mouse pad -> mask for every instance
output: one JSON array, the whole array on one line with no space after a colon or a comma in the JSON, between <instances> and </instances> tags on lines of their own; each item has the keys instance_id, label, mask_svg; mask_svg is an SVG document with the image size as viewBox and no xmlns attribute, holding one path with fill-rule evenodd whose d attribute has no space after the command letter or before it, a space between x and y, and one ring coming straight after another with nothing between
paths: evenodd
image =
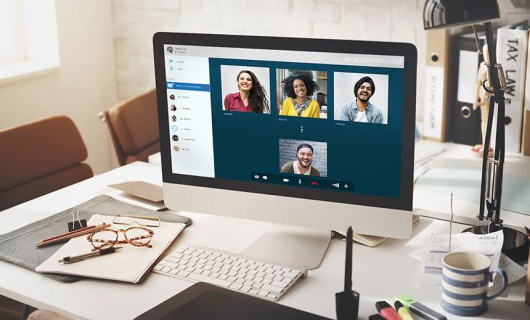
<instances>
[{"instance_id":1,"label":"mouse pad","mask_svg":"<svg viewBox=\"0 0 530 320\"><path fill-rule=\"evenodd\" d=\"M327 318L272 302L208 284L199 282L190 287L136 318L136 320L149 320L158 319L163 320L206 319L257 320L322 320Z\"/></svg>"}]
</instances>

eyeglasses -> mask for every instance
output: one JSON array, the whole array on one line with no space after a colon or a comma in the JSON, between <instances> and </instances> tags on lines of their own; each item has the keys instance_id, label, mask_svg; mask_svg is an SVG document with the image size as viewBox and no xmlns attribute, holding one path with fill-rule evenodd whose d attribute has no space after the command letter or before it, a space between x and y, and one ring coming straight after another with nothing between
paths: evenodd
<instances>
[{"instance_id":1,"label":"eyeglasses","mask_svg":"<svg viewBox=\"0 0 530 320\"><path fill-rule=\"evenodd\" d=\"M130 225L135 224L146 227L159 227L160 225L160 218L158 217L141 216L127 215L118 215L116 216L115 216L112 222L113 224Z\"/></svg>"},{"instance_id":2,"label":"eyeglasses","mask_svg":"<svg viewBox=\"0 0 530 320\"><path fill-rule=\"evenodd\" d=\"M150 243L154 234L154 231L143 227L129 227L131 228L117 230L109 229L105 229L99 230L87 236L87 238L93 247L92 251L94 251L112 247L118 243L123 244L127 243L139 247L146 247L151 248L152 246ZM124 240L118 240L119 234L120 232L124 234Z\"/></svg>"}]
</instances>

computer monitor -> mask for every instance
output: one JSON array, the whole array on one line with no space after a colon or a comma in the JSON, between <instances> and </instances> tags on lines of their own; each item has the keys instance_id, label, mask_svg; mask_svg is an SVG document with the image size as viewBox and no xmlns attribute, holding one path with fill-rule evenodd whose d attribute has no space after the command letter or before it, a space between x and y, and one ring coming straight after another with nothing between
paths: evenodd
<instances>
[{"instance_id":1,"label":"computer monitor","mask_svg":"<svg viewBox=\"0 0 530 320\"><path fill-rule=\"evenodd\" d=\"M159 118L164 198L167 208L265 221L322 230L329 236L331 230L345 231L351 225L356 233L406 239L412 231L413 166L417 52L413 45L402 43L178 33L156 33L154 37L154 56Z\"/></svg>"}]
</instances>

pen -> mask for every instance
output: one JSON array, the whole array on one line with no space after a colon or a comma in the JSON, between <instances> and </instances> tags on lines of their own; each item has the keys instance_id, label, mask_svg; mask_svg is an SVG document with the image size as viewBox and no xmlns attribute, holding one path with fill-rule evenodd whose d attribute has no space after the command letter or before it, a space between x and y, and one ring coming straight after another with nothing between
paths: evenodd
<instances>
[{"instance_id":1,"label":"pen","mask_svg":"<svg viewBox=\"0 0 530 320\"><path fill-rule=\"evenodd\" d=\"M86 230L91 229L97 227L94 225L90 225L92 226L89 226L77 229L64 234L59 235L46 239L45 239L40 242L45 242L49 241L69 235Z\"/></svg>"},{"instance_id":2,"label":"pen","mask_svg":"<svg viewBox=\"0 0 530 320\"><path fill-rule=\"evenodd\" d=\"M99 256L113 253L118 251L123 248L121 247L109 247L111 248L102 249L95 252L88 253L75 256L67 256L57 262L61 263L68 264L77 262L88 259L90 258Z\"/></svg>"},{"instance_id":3,"label":"pen","mask_svg":"<svg viewBox=\"0 0 530 320\"><path fill-rule=\"evenodd\" d=\"M111 224L102 223L104 224L97 226L90 226L73 231L43 240L36 244L37 247L42 247L71 239L72 238L80 236L97 231L103 229L107 228L111 226Z\"/></svg>"},{"instance_id":4,"label":"pen","mask_svg":"<svg viewBox=\"0 0 530 320\"><path fill-rule=\"evenodd\" d=\"M353 231L350 225L347 231L346 242L345 274L344 283L344 291L342 292L336 293L336 314L338 320L358 320L359 298L359 293L352 290L352 251Z\"/></svg>"},{"instance_id":5,"label":"pen","mask_svg":"<svg viewBox=\"0 0 530 320\"><path fill-rule=\"evenodd\" d=\"M423 318L430 320L448 320L445 316L426 306L425 305L415 301L411 297L402 294L395 297L395 300L401 302L404 306L408 308L409 311Z\"/></svg>"},{"instance_id":6,"label":"pen","mask_svg":"<svg viewBox=\"0 0 530 320\"><path fill-rule=\"evenodd\" d=\"M414 320L413 316L410 313L407 308L403 306L403 304L399 301L395 301L394 306L402 320Z\"/></svg>"},{"instance_id":7,"label":"pen","mask_svg":"<svg viewBox=\"0 0 530 320\"><path fill-rule=\"evenodd\" d=\"M351 292L352 290L352 247L353 231L351 226L347 229L346 249L345 270L344 291Z\"/></svg>"}]
</instances>

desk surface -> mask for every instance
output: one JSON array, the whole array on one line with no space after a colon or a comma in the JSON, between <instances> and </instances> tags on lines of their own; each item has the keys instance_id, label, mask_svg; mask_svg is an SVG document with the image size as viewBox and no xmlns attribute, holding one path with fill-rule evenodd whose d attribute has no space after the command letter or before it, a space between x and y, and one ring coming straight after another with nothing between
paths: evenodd
<instances>
[{"instance_id":1,"label":"desk surface","mask_svg":"<svg viewBox=\"0 0 530 320\"><path fill-rule=\"evenodd\" d=\"M58 312L77 319L131 319L188 287L191 283L151 273L144 282L138 285L88 279L73 283L61 283L17 266L0 261L0 294L4 295L34 306ZM356 244L353 248L353 285L361 295L360 318L367 319L370 314L376 313L375 302L381 300L391 301L394 296L402 293L407 294L436 310L442 311L439 305L440 291L418 285L416 279L421 264L408 255L428 244L431 233L448 233L448 222L423 218L415 225L413 237L408 240L388 240L375 249ZM136 162L28 202L0 213L0 234L16 229L29 223L73 206L100 194L116 194L120 193L106 185L127 181L130 177L161 185L160 167L140 162ZM278 303L335 319L334 293L342 290L344 253L345 245L343 241L333 240L320 268L309 272L308 277L300 281ZM174 246L191 243L229 251L238 252L271 228L269 223L213 216L195 213L182 213L193 218L195 222L179 236ZM522 319L528 316L530 308L524 305L524 281L519 281L509 288L509 296L490 302L490 309L483 317L497 319ZM455 232L462 230L465 226L452 226Z\"/></svg>"}]
</instances>

